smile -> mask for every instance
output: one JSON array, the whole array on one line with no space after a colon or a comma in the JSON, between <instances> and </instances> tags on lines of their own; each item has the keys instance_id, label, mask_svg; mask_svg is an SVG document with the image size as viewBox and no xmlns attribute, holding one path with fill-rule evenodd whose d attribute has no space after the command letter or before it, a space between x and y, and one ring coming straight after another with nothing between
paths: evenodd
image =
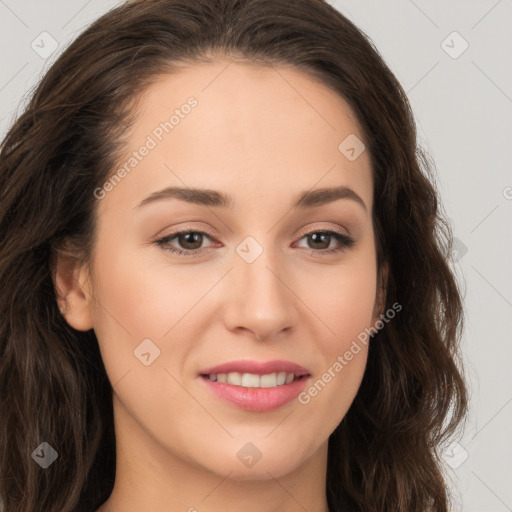
<instances>
[{"instance_id":1,"label":"smile","mask_svg":"<svg viewBox=\"0 0 512 512\"><path fill-rule=\"evenodd\" d=\"M208 390L217 398L230 405L243 410L264 412L280 408L294 400L304 388L311 375L305 367L286 360L276 360L263 362L246 360L229 362L202 370L198 375Z\"/></svg>"}]
</instances>

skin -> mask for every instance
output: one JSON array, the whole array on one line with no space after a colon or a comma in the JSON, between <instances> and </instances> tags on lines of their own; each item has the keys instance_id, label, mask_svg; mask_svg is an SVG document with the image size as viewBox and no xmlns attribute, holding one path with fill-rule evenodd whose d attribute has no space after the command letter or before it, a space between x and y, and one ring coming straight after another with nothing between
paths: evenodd
<instances>
[{"instance_id":1,"label":"skin","mask_svg":"<svg viewBox=\"0 0 512 512\"><path fill-rule=\"evenodd\" d=\"M384 290L378 280L372 213L372 177L368 150L351 162L337 148L350 133L364 139L354 114L339 95L293 68L259 68L218 59L213 63L195 65L159 79L142 97L134 127L126 142L127 155L141 146L157 125L194 95L199 104L118 184L98 202L97 233L92 260L86 263L62 254L58 259L56 281L62 309L69 324L80 331L94 328L113 391L117 452L117 472L114 490L100 512L152 510L216 512L228 510L293 512L300 506L311 512L328 511L325 490L328 438L347 412L357 392L366 367L367 345L306 405L295 400L271 412L242 411L213 395L198 375L201 369L235 359L286 359L309 369L311 385L348 349L359 334L379 318ZM208 188L230 194L236 203L233 209L196 205L171 198L136 207L145 197L168 186ZM342 185L349 187L365 202L366 210L353 199L342 199L303 211L291 208L300 191ZM184 228L212 233L195 244L206 249L200 256L175 256L153 240ZM353 247L320 257L321 250L340 246L335 237L316 243L305 235L323 230L337 230L356 239ZM264 249L250 265L236 253L235 248L249 235ZM133 355L137 345L149 337L161 353L148 367ZM236 453L249 441L261 451L261 459L250 468L242 464ZM194 250L194 240L174 238L167 246Z\"/></svg>"}]
</instances>

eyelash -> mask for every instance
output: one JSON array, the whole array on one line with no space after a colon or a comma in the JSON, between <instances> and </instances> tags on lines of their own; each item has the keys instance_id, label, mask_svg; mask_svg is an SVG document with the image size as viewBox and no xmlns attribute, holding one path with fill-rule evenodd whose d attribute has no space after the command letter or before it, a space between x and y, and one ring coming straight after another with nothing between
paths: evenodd
<instances>
[{"instance_id":1,"label":"eyelash","mask_svg":"<svg viewBox=\"0 0 512 512\"><path fill-rule=\"evenodd\" d=\"M320 256L325 256L340 252L350 248L354 246L355 240L347 235L333 230L315 230L304 234L299 240L313 234L322 234L332 236L341 244L333 249L324 249L320 250L310 249L309 250L315 253L319 253ZM178 249L170 247L163 247L175 238L181 235L192 234L197 234L206 235L209 239L214 239L209 233L198 230L183 230L171 234L155 241L157 245L162 246L165 250L178 255L185 255L196 256L203 253L208 248L202 248L194 250Z\"/></svg>"}]
</instances>

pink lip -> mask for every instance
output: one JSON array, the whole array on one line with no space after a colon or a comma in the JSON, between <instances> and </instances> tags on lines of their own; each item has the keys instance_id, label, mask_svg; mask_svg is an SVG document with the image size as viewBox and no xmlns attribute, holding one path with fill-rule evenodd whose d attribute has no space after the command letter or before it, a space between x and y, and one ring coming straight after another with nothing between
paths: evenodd
<instances>
[{"instance_id":1,"label":"pink lip","mask_svg":"<svg viewBox=\"0 0 512 512\"><path fill-rule=\"evenodd\" d=\"M248 360L238 360L229 362L205 369L199 372L200 375L204 375L235 372L242 373L250 373L260 375L269 374L279 372L293 373L297 376L308 375L309 371L305 368L295 363L284 360L273 360L265 362L252 361Z\"/></svg>"},{"instance_id":2,"label":"pink lip","mask_svg":"<svg viewBox=\"0 0 512 512\"><path fill-rule=\"evenodd\" d=\"M283 360L275 360L264 362L242 360L229 362L202 370L199 375L209 390L222 399L239 408L244 410L264 412L276 409L290 402L297 397L309 379L310 375L307 369L295 363ZM261 375L279 372L293 373L300 378L290 383L268 388L248 388L210 380L206 375L231 372L246 373Z\"/></svg>"},{"instance_id":3,"label":"pink lip","mask_svg":"<svg viewBox=\"0 0 512 512\"><path fill-rule=\"evenodd\" d=\"M250 388L212 381L206 377L200 377L205 384L214 394L238 408L250 411L270 411L279 408L295 399L304 387L310 377L303 377L288 384L285 384L270 388Z\"/></svg>"}]
</instances>

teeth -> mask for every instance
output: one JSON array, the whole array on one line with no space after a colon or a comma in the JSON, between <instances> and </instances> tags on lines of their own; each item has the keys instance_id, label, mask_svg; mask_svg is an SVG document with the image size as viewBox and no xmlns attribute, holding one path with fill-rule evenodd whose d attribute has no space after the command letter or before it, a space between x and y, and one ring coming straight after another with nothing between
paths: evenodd
<instances>
[{"instance_id":1,"label":"teeth","mask_svg":"<svg viewBox=\"0 0 512 512\"><path fill-rule=\"evenodd\" d=\"M242 374L241 374L237 372L232 372L227 374L227 383L229 384L241 386L241 382Z\"/></svg>"},{"instance_id":2,"label":"teeth","mask_svg":"<svg viewBox=\"0 0 512 512\"><path fill-rule=\"evenodd\" d=\"M209 379L216 382L225 383L248 388L267 388L279 386L290 383L295 380L295 374L283 372L261 375L246 373L231 372L226 374L212 374L208 375Z\"/></svg>"},{"instance_id":3,"label":"teeth","mask_svg":"<svg viewBox=\"0 0 512 512\"><path fill-rule=\"evenodd\" d=\"M244 387L259 387L260 385L260 377L257 375L247 373L243 373L241 379L241 385ZM229 375L228 373L228 377L229 379Z\"/></svg>"}]
</instances>

